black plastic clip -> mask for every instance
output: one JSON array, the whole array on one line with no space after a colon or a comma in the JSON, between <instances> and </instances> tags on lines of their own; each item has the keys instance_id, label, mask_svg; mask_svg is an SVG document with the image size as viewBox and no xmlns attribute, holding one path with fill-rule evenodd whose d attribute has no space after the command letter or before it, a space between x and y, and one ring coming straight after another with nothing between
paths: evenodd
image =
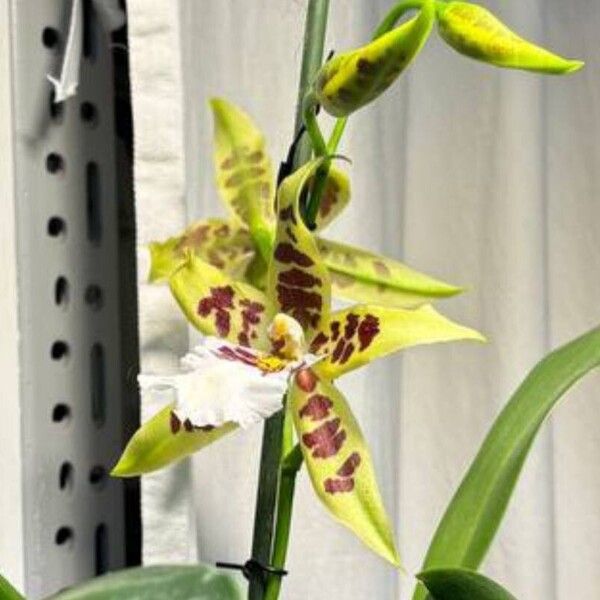
<instances>
[{"instance_id":1,"label":"black plastic clip","mask_svg":"<svg viewBox=\"0 0 600 600\"><path fill-rule=\"evenodd\" d=\"M272 575L282 577L288 574L286 570L268 565L264 565L255 559L250 559L243 565L240 564L224 562L217 562L215 567L226 569L237 570L241 571L244 577L248 580L259 574L262 579L265 579L267 575Z\"/></svg>"}]
</instances>

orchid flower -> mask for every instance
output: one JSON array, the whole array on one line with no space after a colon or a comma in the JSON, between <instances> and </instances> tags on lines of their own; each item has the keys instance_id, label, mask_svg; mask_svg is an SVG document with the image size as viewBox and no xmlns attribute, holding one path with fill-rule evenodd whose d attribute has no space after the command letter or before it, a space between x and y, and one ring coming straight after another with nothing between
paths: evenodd
<instances>
[{"instance_id":1,"label":"orchid flower","mask_svg":"<svg viewBox=\"0 0 600 600\"><path fill-rule=\"evenodd\" d=\"M331 313L331 276L319 250L319 243L301 219L300 202L304 191L322 162L318 159L307 164L282 181L276 197L276 225L264 291L228 275L188 249L168 281L174 297L190 322L206 336L201 346L183 359L181 372L172 375L140 376L143 392L170 395L168 404L133 435L112 475L132 476L153 471L204 447L239 427L246 427L283 408L293 425L315 492L334 517L352 530L367 546L394 565L400 564L393 534L378 488L369 449L348 403L332 381L378 358L409 346L457 340L483 340L478 332L449 321L428 305L411 308L386 307L375 304L361 304Z\"/></svg>"}]
</instances>

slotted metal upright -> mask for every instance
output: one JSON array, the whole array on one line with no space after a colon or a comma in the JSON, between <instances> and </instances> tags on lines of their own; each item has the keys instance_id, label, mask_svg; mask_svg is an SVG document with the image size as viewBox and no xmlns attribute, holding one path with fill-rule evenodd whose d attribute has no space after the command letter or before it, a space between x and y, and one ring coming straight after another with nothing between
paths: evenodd
<instances>
[{"instance_id":1,"label":"slotted metal upright","mask_svg":"<svg viewBox=\"0 0 600 600\"><path fill-rule=\"evenodd\" d=\"M122 445L122 412L119 301L119 248L112 60L109 33L104 30L90 2L85 2L84 42L78 94L59 106L52 103L52 88L45 75L58 73L67 35L71 0L0 0L0 140L3 146L0 170L2 221L0 228L0 320L4 332L0 346L0 373L5 381L1 399L3 420L0 440L0 567L32 600L124 564L124 507L122 483L106 476Z\"/></svg>"}]
</instances>

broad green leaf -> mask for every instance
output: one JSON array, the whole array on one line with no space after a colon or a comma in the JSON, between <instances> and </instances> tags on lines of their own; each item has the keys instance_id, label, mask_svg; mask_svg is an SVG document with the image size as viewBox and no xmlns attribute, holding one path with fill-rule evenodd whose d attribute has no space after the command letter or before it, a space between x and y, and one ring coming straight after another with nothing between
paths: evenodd
<instances>
[{"instance_id":1,"label":"broad green leaf","mask_svg":"<svg viewBox=\"0 0 600 600\"><path fill-rule=\"evenodd\" d=\"M411 269L399 262L353 246L319 238L317 242L322 257L331 275L333 294L338 297L357 302L378 304L389 307L415 307L437 298L445 298L461 293L463 289L440 281Z\"/></svg>"},{"instance_id":2,"label":"broad green leaf","mask_svg":"<svg viewBox=\"0 0 600 600\"><path fill-rule=\"evenodd\" d=\"M186 261L171 277L169 282L172 293L189 321L205 335L212 335L227 339L237 344L264 349L270 348L267 335L267 328L272 319L273 311L270 303L264 293L248 284L233 280L218 269L188 253Z\"/></svg>"},{"instance_id":3,"label":"broad green leaf","mask_svg":"<svg viewBox=\"0 0 600 600\"><path fill-rule=\"evenodd\" d=\"M0 600L24 600L24 597L4 578L0 574Z\"/></svg>"},{"instance_id":4,"label":"broad green leaf","mask_svg":"<svg viewBox=\"0 0 600 600\"><path fill-rule=\"evenodd\" d=\"M153 242L149 244L151 263L149 278L149 282L158 282L166 280L185 262L187 251L191 251L201 259L226 273L234 278L242 278L254 255L254 246L247 229L234 225L223 219L208 219L195 222L180 235L168 239L163 242Z\"/></svg>"},{"instance_id":5,"label":"broad green leaf","mask_svg":"<svg viewBox=\"0 0 600 600\"><path fill-rule=\"evenodd\" d=\"M486 577L473 571L461 569L434 569L420 573L416 576L427 588L430 593L431 600L517 600L514 596L498 584Z\"/></svg>"},{"instance_id":6,"label":"broad green leaf","mask_svg":"<svg viewBox=\"0 0 600 600\"><path fill-rule=\"evenodd\" d=\"M335 56L323 66L317 76L314 91L317 100L329 114L339 117L346 116L374 100L392 84L419 52L430 34L435 16L434 0L425 0L418 16L386 33L365 46Z\"/></svg>"},{"instance_id":7,"label":"broad green leaf","mask_svg":"<svg viewBox=\"0 0 600 600\"><path fill-rule=\"evenodd\" d=\"M280 185L277 196L277 208L278 214L276 235L273 253L268 276L268 297L278 304L280 311L293 317L303 326L308 338L328 320L330 305L330 283L329 274L320 256L314 237L305 225L300 214L299 205L303 188L323 161L315 160L306 164L284 180Z\"/></svg>"},{"instance_id":8,"label":"broad green leaf","mask_svg":"<svg viewBox=\"0 0 600 600\"><path fill-rule=\"evenodd\" d=\"M355 533L368 547L395 566L399 566L399 557L394 544L392 529L379 492L369 450L351 410L342 394L328 381L321 379L311 370L304 369L296 373L288 394L288 401L304 458L313 487L318 497L335 518Z\"/></svg>"},{"instance_id":9,"label":"broad green leaf","mask_svg":"<svg viewBox=\"0 0 600 600\"><path fill-rule=\"evenodd\" d=\"M359 305L336 312L331 315L328 327L322 330L311 340L310 352L328 355L314 367L318 373L328 379L334 379L373 360L410 346L462 340L484 341L483 336L474 330L457 324L444 317L428 305L413 309L388 308L374 305Z\"/></svg>"},{"instance_id":10,"label":"broad green leaf","mask_svg":"<svg viewBox=\"0 0 600 600\"><path fill-rule=\"evenodd\" d=\"M165 407L140 427L130 440L117 464L110 474L117 477L130 477L152 472L181 459L201 449L236 429L237 425L231 423L209 430L187 429L179 424L172 412L173 404Z\"/></svg>"},{"instance_id":11,"label":"broad green leaf","mask_svg":"<svg viewBox=\"0 0 600 600\"><path fill-rule=\"evenodd\" d=\"M343 172L332 165L328 170L328 175L322 195L315 221L315 231L320 231L327 227L344 209L350 201L350 184L347 175Z\"/></svg>"},{"instance_id":12,"label":"broad green leaf","mask_svg":"<svg viewBox=\"0 0 600 600\"><path fill-rule=\"evenodd\" d=\"M126 569L101 576L53 596L51 600L220 600L242 600L244 597L237 583L229 576L207 565L171 565Z\"/></svg>"},{"instance_id":13,"label":"broad green leaf","mask_svg":"<svg viewBox=\"0 0 600 600\"><path fill-rule=\"evenodd\" d=\"M500 67L520 69L551 74L562 74L577 71L585 64L581 61L566 59L535 45L520 37L508 28L489 11L485 8L476 4L458 1L453 1L448 3L439 2L437 15L440 35L449 45L462 54Z\"/></svg>"},{"instance_id":14,"label":"broad green leaf","mask_svg":"<svg viewBox=\"0 0 600 600\"><path fill-rule=\"evenodd\" d=\"M210 101L214 117L215 163L217 185L222 198L233 214L241 223L247 225L251 235L264 258L268 259L268 250L274 226L273 221L273 204L274 195L272 166L265 147L264 136L248 116L239 108L223 99L215 98Z\"/></svg>"},{"instance_id":15,"label":"broad green leaf","mask_svg":"<svg viewBox=\"0 0 600 600\"><path fill-rule=\"evenodd\" d=\"M423 569L458 567L477 569L484 557L498 528L528 453L544 421L563 394L586 373L600 365L600 328L596 328L546 356L528 375L497 418L449 505L434 535L424 562ZM419 587L414 596L415 600L422 600L427 593Z\"/></svg>"}]
</instances>

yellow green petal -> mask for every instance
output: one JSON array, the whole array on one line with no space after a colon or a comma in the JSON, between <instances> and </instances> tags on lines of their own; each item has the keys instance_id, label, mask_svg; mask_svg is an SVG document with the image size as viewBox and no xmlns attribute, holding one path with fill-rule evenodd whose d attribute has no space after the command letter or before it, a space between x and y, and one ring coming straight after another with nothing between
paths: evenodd
<instances>
[{"instance_id":1,"label":"yellow green petal","mask_svg":"<svg viewBox=\"0 0 600 600\"><path fill-rule=\"evenodd\" d=\"M508 28L487 9L476 4L458 1L446 3L438 2L438 22L440 35L449 45L459 52L471 57L500 67L520 69L551 74L563 74L577 71L584 65L583 61L566 59L557 55L522 38Z\"/></svg>"},{"instance_id":2,"label":"yellow green petal","mask_svg":"<svg viewBox=\"0 0 600 600\"><path fill-rule=\"evenodd\" d=\"M158 282L166 280L185 262L186 252L191 251L200 258L235 278L242 278L254 254L254 246L247 229L233 224L223 219L212 218L195 222L180 235L168 239L162 242L153 242L149 244L151 263L149 278L149 282Z\"/></svg>"},{"instance_id":3,"label":"yellow green petal","mask_svg":"<svg viewBox=\"0 0 600 600\"><path fill-rule=\"evenodd\" d=\"M317 364L314 369L326 379L334 379L375 359L408 347L417 345L464 340L484 341L483 336L476 331L453 322L443 316L430 306L426 305L413 309L390 308L372 305L359 305L332 314L328 327L317 334L311 343L311 352L328 355Z\"/></svg>"},{"instance_id":4,"label":"yellow green petal","mask_svg":"<svg viewBox=\"0 0 600 600\"><path fill-rule=\"evenodd\" d=\"M358 424L345 398L330 382L319 378L310 370L306 369L297 373L288 393L288 403L314 490L332 516L355 533L361 541L376 553L395 566L399 566L399 557L395 546L392 528L380 495L369 450Z\"/></svg>"},{"instance_id":5,"label":"yellow green petal","mask_svg":"<svg viewBox=\"0 0 600 600\"><path fill-rule=\"evenodd\" d=\"M274 228L273 202L274 194L271 162L266 150L264 137L248 115L239 108L224 99L215 98L210 101L214 118L215 164L217 184L221 196L233 215L242 224L246 224L261 253L266 253Z\"/></svg>"},{"instance_id":6,"label":"yellow green petal","mask_svg":"<svg viewBox=\"0 0 600 600\"><path fill-rule=\"evenodd\" d=\"M210 430L187 429L175 420L172 413L173 405L169 405L164 408L140 427L130 440L117 464L112 470L111 475L119 477L131 477L152 472L181 459L201 449L237 428L237 424L229 423Z\"/></svg>"},{"instance_id":7,"label":"yellow green petal","mask_svg":"<svg viewBox=\"0 0 600 600\"><path fill-rule=\"evenodd\" d=\"M266 331L274 313L271 305L264 293L248 284L234 280L216 268L189 253L185 262L171 277L169 281L171 290L180 307L190 322L205 335L218 336L240 345L266 349L270 348Z\"/></svg>"},{"instance_id":8,"label":"yellow green petal","mask_svg":"<svg viewBox=\"0 0 600 600\"><path fill-rule=\"evenodd\" d=\"M450 297L462 292L462 288L448 284L416 271L399 262L363 249L318 237L318 247L331 276L333 296L356 302L374 304L390 307L416 307L433 299Z\"/></svg>"},{"instance_id":9,"label":"yellow green petal","mask_svg":"<svg viewBox=\"0 0 600 600\"><path fill-rule=\"evenodd\" d=\"M434 4L432 0L426 0L418 16L402 24L363 47L337 55L322 67L316 79L314 92L318 101L327 112L338 117L346 116L374 100L392 84L419 52L430 34L435 16Z\"/></svg>"},{"instance_id":10,"label":"yellow green petal","mask_svg":"<svg viewBox=\"0 0 600 600\"><path fill-rule=\"evenodd\" d=\"M329 225L345 208L350 200L350 185L349 180L346 174L332 165L329 170L319 207L315 220L315 230L320 231Z\"/></svg>"},{"instance_id":11,"label":"yellow green petal","mask_svg":"<svg viewBox=\"0 0 600 600\"><path fill-rule=\"evenodd\" d=\"M330 285L329 274L321 258L314 238L303 222L299 208L300 199L305 186L323 161L315 160L305 165L283 181L278 190L277 199L278 220L273 253L268 276L268 296L279 306L279 311L294 317L303 327L308 338L328 320L330 301Z\"/></svg>"}]
</instances>

